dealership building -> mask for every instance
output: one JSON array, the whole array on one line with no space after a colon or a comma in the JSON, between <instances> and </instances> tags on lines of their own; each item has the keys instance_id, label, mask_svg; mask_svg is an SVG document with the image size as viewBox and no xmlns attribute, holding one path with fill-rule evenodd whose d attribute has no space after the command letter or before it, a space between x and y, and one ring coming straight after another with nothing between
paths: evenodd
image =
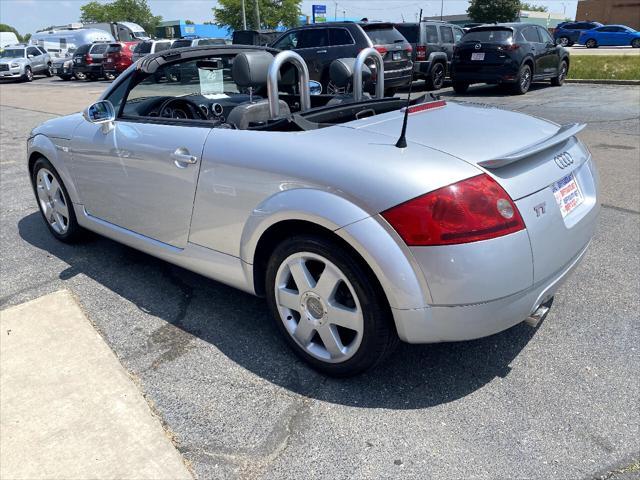
<instances>
[{"instance_id":1,"label":"dealership building","mask_svg":"<svg viewBox=\"0 0 640 480\"><path fill-rule=\"evenodd\" d=\"M576 20L581 21L591 20L600 22L604 24L623 24L640 31L640 0L579 0L577 7Z\"/></svg>"}]
</instances>

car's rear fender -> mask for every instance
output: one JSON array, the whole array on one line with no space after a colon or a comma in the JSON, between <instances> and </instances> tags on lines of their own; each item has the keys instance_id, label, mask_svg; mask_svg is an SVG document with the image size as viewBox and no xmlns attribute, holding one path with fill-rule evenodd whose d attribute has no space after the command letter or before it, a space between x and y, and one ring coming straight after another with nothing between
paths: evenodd
<instances>
[{"instance_id":1,"label":"car's rear fender","mask_svg":"<svg viewBox=\"0 0 640 480\"><path fill-rule=\"evenodd\" d=\"M322 228L338 236L357 252L368 265L379 281L392 308L402 309L423 308L431 300L424 277L419 267L412 259L411 253L391 227L378 215L372 215L350 201L334 193L317 189L301 189L280 192L268 198L255 209L245 225L241 239L241 258L247 270L245 274L247 279L255 279L253 269L258 267L255 260L259 242L269 230L281 223L293 220L305 222ZM288 235L294 235L296 231L290 231Z\"/></svg>"}]
</instances>

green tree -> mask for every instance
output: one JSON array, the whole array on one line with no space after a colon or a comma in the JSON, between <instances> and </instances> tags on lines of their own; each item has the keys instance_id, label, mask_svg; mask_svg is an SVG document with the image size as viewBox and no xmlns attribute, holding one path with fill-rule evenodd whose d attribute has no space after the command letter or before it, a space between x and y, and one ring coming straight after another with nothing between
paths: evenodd
<instances>
[{"instance_id":1,"label":"green tree","mask_svg":"<svg viewBox=\"0 0 640 480\"><path fill-rule=\"evenodd\" d=\"M247 25L247 29L272 29L281 25L285 27L290 27L297 26L299 22L300 8L301 0L245 0L245 6ZM215 19L215 23L220 26L236 30L243 30L242 5L242 0L218 0L218 6L212 9ZM260 26L257 25L256 3L258 3L260 18Z\"/></svg>"},{"instance_id":2,"label":"green tree","mask_svg":"<svg viewBox=\"0 0 640 480\"><path fill-rule=\"evenodd\" d=\"M548 8L545 6L541 6L530 4L525 2L521 2L520 5L520 10L532 11L541 12L547 12Z\"/></svg>"},{"instance_id":3,"label":"green tree","mask_svg":"<svg viewBox=\"0 0 640 480\"><path fill-rule=\"evenodd\" d=\"M471 0L467 12L471 19L475 22L509 22L515 20L519 14L520 4L520 0Z\"/></svg>"},{"instance_id":4,"label":"green tree","mask_svg":"<svg viewBox=\"0 0 640 480\"><path fill-rule=\"evenodd\" d=\"M196 24L195 23L195 22L191 20L187 19L186 21L185 19L185 24L190 25Z\"/></svg>"},{"instance_id":5,"label":"green tree","mask_svg":"<svg viewBox=\"0 0 640 480\"><path fill-rule=\"evenodd\" d=\"M27 43L31 36L31 34L27 34L24 36L20 35L20 33L13 27L7 24L0 23L0 32L11 32L15 34L19 42L25 43L26 41Z\"/></svg>"},{"instance_id":6,"label":"green tree","mask_svg":"<svg viewBox=\"0 0 640 480\"><path fill-rule=\"evenodd\" d=\"M162 20L162 16L154 16L146 0L114 0L110 3L100 3L94 0L80 7L81 13L80 21L84 23L90 23L127 21L136 23L140 25L150 34L154 34L156 28Z\"/></svg>"}]
</instances>

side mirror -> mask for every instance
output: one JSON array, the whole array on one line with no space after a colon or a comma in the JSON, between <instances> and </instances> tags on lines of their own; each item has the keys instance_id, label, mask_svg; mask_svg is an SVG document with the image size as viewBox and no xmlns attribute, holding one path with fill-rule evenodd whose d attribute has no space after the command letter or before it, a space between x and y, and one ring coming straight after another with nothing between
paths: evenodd
<instances>
[{"instance_id":1,"label":"side mirror","mask_svg":"<svg viewBox=\"0 0 640 480\"><path fill-rule=\"evenodd\" d=\"M114 107L110 101L106 100L101 100L91 105L83 112L83 116L89 123L100 124L103 126L103 132L106 133L112 129L112 124L115 120L116 115Z\"/></svg>"},{"instance_id":2,"label":"side mirror","mask_svg":"<svg viewBox=\"0 0 640 480\"><path fill-rule=\"evenodd\" d=\"M322 93L322 85L320 82L311 80L308 82L310 93L310 95L321 95Z\"/></svg>"}]
</instances>

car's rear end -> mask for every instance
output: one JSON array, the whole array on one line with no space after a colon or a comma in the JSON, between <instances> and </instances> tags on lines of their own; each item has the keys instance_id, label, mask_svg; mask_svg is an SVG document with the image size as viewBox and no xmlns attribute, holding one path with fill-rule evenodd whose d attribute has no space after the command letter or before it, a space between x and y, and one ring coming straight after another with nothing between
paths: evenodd
<instances>
[{"instance_id":1,"label":"car's rear end","mask_svg":"<svg viewBox=\"0 0 640 480\"><path fill-rule=\"evenodd\" d=\"M418 78L425 78L429 76L431 71L431 61L430 56L431 52L437 51L441 52L443 51L439 44L439 38L437 26L428 22L424 22L420 24L416 23L400 23L395 25L397 30L405 37L412 47L412 56L414 76Z\"/></svg>"},{"instance_id":2,"label":"car's rear end","mask_svg":"<svg viewBox=\"0 0 640 480\"><path fill-rule=\"evenodd\" d=\"M456 46L452 63L452 77L454 82L469 83L511 83L516 81L523 56L528 48L526 44L518 43L515 29L507 26L494 25L474 28L467 32Z\"/></svg>"},{"instance_id":3,"label":"car's rear end","mask_svg":"<svg viewBox=\"0 0 640 480\"><path fill-rule=\"evenodd\" d=\"M364 23L360 24L365 33L372 43L373 47L380 53L383 59L385 72L384 71L385 88L394 88L408 85L412 80L413 72L412 53L413 49L411 45L403 35L396 29L392 23L381 23Z\"/></svg>"},{"instance_id":4,"label":"car's rear end","mask_svg":"<svg viewBox=\"0 0 640 480\"><path fill-rule=\"evenodd\" d=\"M96 43L79 47L74 54L74 61L73 65L74 71L90 79L96 79L103 76L103 64L104 56L110 44L106 43ZM84 47L88 47L88 49L82 48Z\"/></svg>"},{"instance_id":5,"label":"car's rear end","mask_svg":"<svg viewBox=\"0 0 640 480\"><path fill-rule=\"evenodd\" d=\"M122 43L111 43L108 47L104 55L103 64L104 75L108 78L115 78L130 66L132 62L132 52L126 44Z\"/></svg>"},{"instance_id":6,"label":"car's rear end","mask_svg":"<svg viewBox=\"0 0 640 480\"><path fill-rule=\"evenodd\" d=\"M472 339L496 333L531 317L545 314L557 290L583 256L594 234L599 210L597 172L589 151L574 135L583 127L576 124L564 127L514 112L449 104L412 114L407 127L408 150L424 147L452 155L452 169L462 160L472 168L461 179L443 187L416 195L415 191L408 192L409 200L382 211L381 216L409 249L418 271L423 275L428 289L424 308L393 312L402 339L416 343ZM378 117L357 128L395 138L402 124L402 114L386 121ZM446 172L432 171L426 181Z\"/></svg>"}]
</instances>

